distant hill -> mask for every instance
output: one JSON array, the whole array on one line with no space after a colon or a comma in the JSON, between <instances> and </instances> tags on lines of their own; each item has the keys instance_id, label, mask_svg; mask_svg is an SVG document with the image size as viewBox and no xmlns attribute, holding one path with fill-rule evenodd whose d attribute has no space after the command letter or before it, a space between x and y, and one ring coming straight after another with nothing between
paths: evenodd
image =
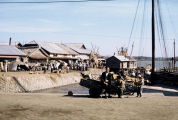
<instances>
[{"instance_id":1,"label":"distant hill","mask_svg":"<svg viewBox=\"0 0 178 120\"><path fill-rule=\"evenodd\" d=\"M132 56L137 60L150 61L152 60L152 57L140 56ZM156 56L156 60L161 60L159 61L166 60L171 60L173 58L168 57L170 58L157 57ZM176 58L176 61L178 61L178 55Z\"/></svg>"}]
</instances>

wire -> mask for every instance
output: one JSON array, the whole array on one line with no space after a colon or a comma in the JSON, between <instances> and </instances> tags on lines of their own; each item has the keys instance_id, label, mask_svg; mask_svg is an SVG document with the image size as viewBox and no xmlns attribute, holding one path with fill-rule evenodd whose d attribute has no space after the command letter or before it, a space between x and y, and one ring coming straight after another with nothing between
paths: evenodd
<instances>
[{"instance_id":1,"label":"wire","mask_svg":"<svg viewBox=\"0 0 178 120\"><path fill-rule=\"evenodd\" d=\"M66 3L70 2L74 2L72 3L77 2L95 2L99 1L103 2L108 1L114 1L112 0L61 0L59 1L38 1L40 2L36 1L33 1L29 2L31 1L27 2L16 1L14 2L0 2L0 4L42 4L55 3L61 3L68 2Z\"/></svg>"}]
</instances>

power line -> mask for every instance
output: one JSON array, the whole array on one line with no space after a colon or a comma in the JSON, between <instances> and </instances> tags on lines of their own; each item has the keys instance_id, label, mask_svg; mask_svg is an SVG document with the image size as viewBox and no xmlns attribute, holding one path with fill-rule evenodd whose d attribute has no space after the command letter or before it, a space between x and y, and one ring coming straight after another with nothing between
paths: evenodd
<instances>
[{"instance_id":1,"label":"power line","mask_svg":"<svg viewBox=\"0 0 178 120\"><path fill-rule=\"evenodd\" d=\"M38 1L40 2L36 1L31 1L23 2L19 1L9 2L0 2L0 4L42 4L55 3L66 3L64 2L68 3L72 2L70 3L74 2L72 3L77 2L97 2L97 1L101 2L110 1L114 1L112 0L61 0L59 1Z\"/></svg>"}]
</instances>

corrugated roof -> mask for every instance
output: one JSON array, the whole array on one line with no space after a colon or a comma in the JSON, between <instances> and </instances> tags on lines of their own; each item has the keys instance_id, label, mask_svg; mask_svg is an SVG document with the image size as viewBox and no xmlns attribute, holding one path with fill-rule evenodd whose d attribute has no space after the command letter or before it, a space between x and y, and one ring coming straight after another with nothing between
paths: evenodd
<instances>
[{"instance_id":1,"label":"corrugated roof","mask_svg":"<svg viewBox=\"0 0 178 120\"><path fill-rule=\"evenodd\" d=\"M55 43L47 42L43 42L32 40L34 41L32 41L26 44L37 44L42 48L49 52L49 53L62 54L70 54L75 55L79 53L82 54L90 54L91 51L86 49L85 48L84 44L80 43L76 43L75 45L75 43L63 44Z\"/></svg>"},{"instance_id":2,"label":"corrugated roof","mask_svg":"<svg viewBox=\"0 0 178 120\"><path fill-rule=\"evenodd\" d=\"M75 44L64 44L67 46L78 53L83 54L90 54L92 52L90 50L77 47L76 46Z\"/></svg>"},{"instance_id":3,"label":"corrugated roof","mask_svg":"<svg viewBox=\"0 0 178 120\"><path fill-rule=\"evenodd\" d=\"M38 44L39 46L40 47L44 49L50 53L57 54L61 54L72 55L76 55L77 53L69 48L68 48L64 45L56 43L48 42L43 42L32 40L34 41L32 41L26 44Z\"/></svg>"},{"instance_id":4,"label":"corrugated roof","mask_svg":"<svg viewBox=\"0 0 178 120\"><path fill-rule=\"evenodd\" d=\"M23 52L28 56L38 49L40 48L34 48L32 49L21 49L22 53Z\"/></svg>"},{"instance_id":5,"label":"corrugated roof","mask_svg":"<svg viewBox=\"0 0 178 120\"><path fill-rule=\"evenodd\" d=\"M84 44L82 43L66 43L66 45L73 46L80 49L84 47L85 48L86 48Z\"/></svg>"},{"instance_id":6,"label":"corrugated roof","mask_svg":"<svg viewBox=\"0 0 178 120\"><path fill-rule=\"evenodd\" d=\"M39 45L44 49L51 53L60 54L69 54L69 53L60 47L56 44L55 43L43 42L38 42Z\"/></svg>"},{"instance_id":7,"label":"corrugated roof","mask_svg":"<svg viewBox=\"0 0 178 120\"><path fill-rule=\"evenodd\" d=\"M56 43L58 46L62 48L67 52L72 55L77 55L78 53L68 47L63 44Z\"/></svg>"},{"instance_id":8,"label":"corrugated roof","mask_svg":"<svg viewBox=\"0 0 178 120\"><path fill-rule=\"evenodd\" d=\"M42 50L41 52L39 48L34 48L32 49L22 49L23 52L27 54L30 58L42 59L46 59L48 57L46 56L42 53Z\"/></svg>"},{"instance_id":9,"label":"corrugated roof","mask_svg":"<svg viewBox=\"0 0 178 120\"><path fill-rule=\"evenodd\" d=\"M12 46L4 45L0 45L0 55L9 56L25 56L27 55L20 50L14 46L10 45Z\"/></svg>"}]
</instances>

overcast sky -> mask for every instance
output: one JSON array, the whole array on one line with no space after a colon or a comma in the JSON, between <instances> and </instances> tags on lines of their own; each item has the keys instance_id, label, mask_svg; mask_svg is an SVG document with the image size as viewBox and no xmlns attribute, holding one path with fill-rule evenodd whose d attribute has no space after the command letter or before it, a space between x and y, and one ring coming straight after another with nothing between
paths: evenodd
<instances>
[{"instance_id":1,"label":"overcast sky","mask_svg":"<svg viewBox=\"0 0 178 120\"><path fill-rule=\"evenodd\" d=\"M9 37L12 37L13 42L18 42L25 43L29 42L33 40L53 42L68 43L84 43L87 47L91 48L91 43L96 46L100 48L100 54L105 55L113 55L122 45L129 48L129 54L130 52L132 43L134 43L133 55L138 55L151 56L151 26L150 22L151 18L151 0L146 0L147 2L145 11L144 28L142 33L141 31L141 27L143 12L144 5L142 0L141 1L138 11L138 15L135 24L129 47L128 47L130 33L133 22L138 0L116 0L114 1L102 1L80 2L72 2L50 3L45 3L41 4L33 3L24 4L20 3L0 3L0 42L8 42ZM162 0L162 6L163 18L165 27L167 51L169 56L173 56L173 39L175 38L178 43L178 28L178 0ZM156 56L161 56L165 52L159 48L159 40L157 40L156 49ZM30 0L0 0L0 2L15 1L32 1ZM49 0L37 0L40 1L51 1ZM175 50L178 51L178 48Z\"/></svg>"}]
</instances>

